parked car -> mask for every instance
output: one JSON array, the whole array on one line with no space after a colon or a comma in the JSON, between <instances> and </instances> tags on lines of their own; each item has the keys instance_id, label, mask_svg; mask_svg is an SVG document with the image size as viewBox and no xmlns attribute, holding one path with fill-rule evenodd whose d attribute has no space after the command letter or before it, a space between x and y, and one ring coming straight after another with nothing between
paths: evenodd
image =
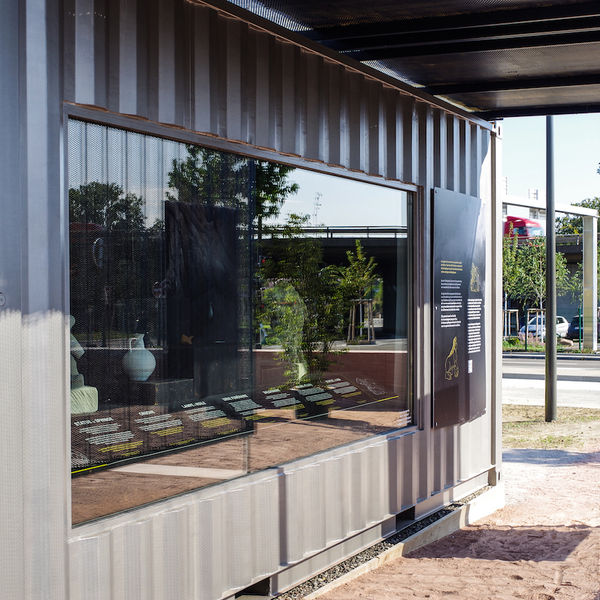
<instances>
[{"instance_id":1,"label":"parked car","mask_svg":"<svg viewBox=\"0 0 600 600\"><path fill-rule=\"evenodd\" d=\"M521 217L507 216L504 222L504 235L512 237L516 236L523 239L546 235L542 226L536 221Z\"/></svg>"},{"instance_id":2,"label":"parked car","mask_svg":"<svg viewBox=\"0 0 600 600\"><path fill-rule=\"evenodd\" d=\"M580 334L580 327L579 315L575 315L572 319L568 329L566 337L569 339L579 341L580 335L583 340L583 335ZM598 319L597 327L598 337L600 340L600 319ZM581 323L583 326L583 314L581 317Z\"/></svg>"},{"instance_id":3,"label":"parked car","mask_svg":"<svg viewBox=\"0 0 600 600\"><path fill-rule=\"evenodd\" d=\"M538 316L531 317L527 325L527 331L529 335L540 339L543 341L545 338L545 316ZM556 316L556 334L560 337L566 337L569 330L569 321L563 316ZM524 342L526 326L522 326L519 332L519 338Z\"/></svg>"}]
</instances>

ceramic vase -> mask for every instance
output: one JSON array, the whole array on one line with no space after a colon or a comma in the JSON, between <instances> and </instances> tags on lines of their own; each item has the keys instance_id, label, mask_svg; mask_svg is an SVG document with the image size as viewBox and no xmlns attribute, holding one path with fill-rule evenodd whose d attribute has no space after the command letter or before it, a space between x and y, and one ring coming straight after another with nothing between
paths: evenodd
<instances>
[{"instance_id":1,"label":"ceramic vase","mask_svg":"<svg viewBox=\"0 0 600 600\"><path fill-rule=\"evenodd\" d=\"M144 334L137 334L129 340L129 350L124 356L122 360L122 365L130 380L140 382L146 381L155 369L156 365L156 360L152 353L144 347Z\"/></svg>"}]
</instances>

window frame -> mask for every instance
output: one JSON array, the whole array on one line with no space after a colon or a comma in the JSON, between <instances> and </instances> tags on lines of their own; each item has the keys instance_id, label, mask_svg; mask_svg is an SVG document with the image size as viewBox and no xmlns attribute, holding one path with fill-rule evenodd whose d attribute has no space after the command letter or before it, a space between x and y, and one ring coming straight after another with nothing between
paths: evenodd
<instances>
[{"instance_id":1,"label":"window frame","mask_svg":"<svg viewBox=\"0 0 600 600\"><path fill-rule=\"evenodd\" d=\"M67 310L70 305L69 246L68 153L68 127L71 119L169 140L179 143L190 144L238 155L251 159L269 161L305 170L378 186L407 193L408 262L407 267L409 287L407 297L407 348L407 399L413 421L410 425L374 435L393 437L425 429L426 418L423 397L423 353L426 330L416 308L425 304L427 291L423 274L427 268L422 246L429 235L425 227L426 207L423 186L351 170L344 167L256 147L245 143L195 132L139 118L72 104L64 104L63 109L63 189L63 239L65 246L64 287ZM72 521L71 476L69 467L67 486L69 528L74 529L91 523L87 521L73 525ZM68 395L68 355L65 359L65 423L70 423L70 401ZM71 430L67 424L67 457L70 462L71 446ZM117 516L122 512L99 517L93 521ZM150 504L166 502L169 498L150 502ZM124 511L128 512L148 505L144 504ZM353 441L333 448L338 448L357 443ZM316 452L317 456L332 449Z\"/></svg>"}]
</instances>

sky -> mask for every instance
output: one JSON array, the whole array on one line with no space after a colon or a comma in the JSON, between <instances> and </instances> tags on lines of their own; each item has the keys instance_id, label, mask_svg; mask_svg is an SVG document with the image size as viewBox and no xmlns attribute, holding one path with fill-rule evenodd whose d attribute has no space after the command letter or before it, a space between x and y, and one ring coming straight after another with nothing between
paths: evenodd
<instances>
[{"instance_id":1,"label":"sky","mask_svg":"<svg viewBox=\"0 0 600 600\"><path fill-rule=\"evenodd\" d=\"M298 169L289 174L289 181L299 184L298 193L287 198L279 219L282 223L289 213L311 216L310 225L345 226L383 226L394 227L407 225L407 196L405 192L389 188L302 169ZM342 197L344 202L342 211L339 201Z\"/></svg>"},{"instance_id":2,"label":"sky","mask_svg":"<svg viewBox=\"0 0 600 600\"><path fill-rule=\"evenodd\" d=\"M555 201L557 205L577 202L589 197L600 196L600 175L596 173L600 160L600 114L554 116L555 174ZM506 119L500 122L503 132L502 174L508 177L508 195L527 198L529 188L538 188L540 200L545 199L546 180L545 165L546 144L545 139L546 117L521 117Z\"/></svg>"}]
</instances>

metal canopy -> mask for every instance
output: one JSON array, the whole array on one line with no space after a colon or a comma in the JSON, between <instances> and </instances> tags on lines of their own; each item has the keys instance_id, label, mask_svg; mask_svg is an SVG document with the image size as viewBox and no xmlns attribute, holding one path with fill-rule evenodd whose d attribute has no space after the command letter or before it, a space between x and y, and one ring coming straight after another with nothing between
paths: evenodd
<instances>
[{"instance_id":1,"label":"metal canopy","mask_svg":"<svg viewBox=\"0 0 600 600\"><path fill-rule=\"evenodd\" d=\"M488 120L508 116L586 112L600 112L600 0L373 0L369 2L353 0L262 0L231 0L235 4L329 48L466 109Z\"/></svg>"}]
</instances>

